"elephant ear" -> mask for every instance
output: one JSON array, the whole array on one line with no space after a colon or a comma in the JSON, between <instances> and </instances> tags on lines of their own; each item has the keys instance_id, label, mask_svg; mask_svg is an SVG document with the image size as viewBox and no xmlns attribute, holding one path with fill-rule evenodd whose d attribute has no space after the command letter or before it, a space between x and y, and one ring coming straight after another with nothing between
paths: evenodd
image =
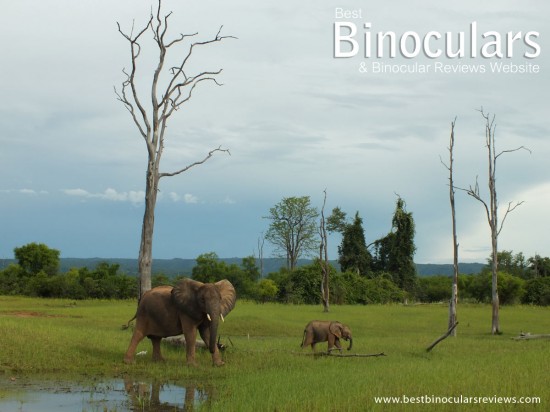
<instances>
[{"instance_id":1,"label":"elephant ear","mask_svg":"<svg viewBox=\"0 0 550 412\"><path fill-rule=\"evenodd\" d=\"M177 306L183 309L188 310L188 309L196 299L197 292L204 284L201 282L196 281L188 278L184 278L177 283L174 287L172 291L172 297Z\"/></svg>"},{"instance_id":2,"label":"elephant ear","mask_svg":"<svg viewBox=\"0 0 550 412\"><path fill-rule=\"evenodd\" d=\"M232 284L228 280L224 279L214 284L218 290L221 296L221 312L224 317L234 308L236 301L236 292Z\"/></svg>"},{"instance_id":3,"label":"elephant ear","mask_svg":"<svg viewBox=\"0 0 550 412\"><path fill-rule=\"evenodd\" d=\"M332 322L329 326L329 331L338 338L342 338L342 324L338 322Z\"/></svg>"}]
</instances>

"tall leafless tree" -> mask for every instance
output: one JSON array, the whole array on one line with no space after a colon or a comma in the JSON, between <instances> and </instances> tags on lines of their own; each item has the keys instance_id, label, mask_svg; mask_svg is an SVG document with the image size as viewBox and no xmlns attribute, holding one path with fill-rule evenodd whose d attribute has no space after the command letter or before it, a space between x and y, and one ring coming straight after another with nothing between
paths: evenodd
<instances>
[{"instance_id":1,"label":"tall leafless tree","mask_svg":"<svg viewBox=\"0 0 550 412\"><path fill-rule=\"evenodd\" d=\"M201 82L211 82L219 86L217 79L222 70L191 73L188 67L194 50L231 37L221 35L221 27L213 39L202 41L190 41L197 33L182 35L171 40L167 39L168 24L171 13L161 16L161 0L159 0L155 15L152 11L146 26L135 33L133 24L129 33L123 31L117 21L118 30L128 43L130 48L131 66L129 70L123 69L124 78L120 90L115 89L116 96L125 106L145 143L148 155L146 176L145 205L138 262L138 268L140 279L140 287L139 296L151 288L152 251L155 211L159 182L162 177L179 175L193 167L204 163L213 156L215 152L230 152L220 147L210 150L203 158L173 172L160 172L160 165L165 145L165 134L168 121L174 113L190 100L195 89ZM151 32L158 55L150 89L150 95L144 97L138 93L137 68L142 48L141 43L146 32ZM175 66L168 68L166 59L168 53L186 44L187 46ZM150 106L143 103L150 98Z\"/></svg>"},{"instance_id":2,"label":"tall leafless tree","mask_svg":"<svg viewBox=\"0 0 550 412\"><path fill-rule=\"evenodd\" d=\"M448 327L450 331L452 327L451 335L456 336L456 327L453 327L457 322L458 283L458 276L459 272L458 263L458 248L456 224L455 201L455 191L453 175L453 168L454 160L453 155L455 138L454 133L456 118L451 124L450 141L448 151L449 149L449 165L442 162L449 172L449 194L451 210L453 242L453 277L451 298L449 308L449 316Z\"/></svg>"},{"instance_id":3,"label":"tall leafless tree","mask_svg":"<svg viewBox=\"0 0 550 412\"><path fill-rule=\"evenodd\" d=\"M319 261L321 268L322 275L321 288L321 294L324 312L329 312L330 308L330 300L329 277L330 269L328 259L327 232L324 211L326 203L326 188L324 191L324 199L321 211L321 216L319 230L320 236L319 257Z\"/></svg>"},{"instance_id":4,"label":"tall leafless tree","mask_svg":"<svg viewBox=\"0 0 550 412\"><path fill-rule=\"evenodd\" d=\"M258 257L259 265L260 277L263 277L264 266L263 255L263 250L265 241L265 237L263 233L263 231L260 236L257 240L258 250Z\"/></svg>"},{"instance_id":5,"label":"tall leafless tree","mask_svg":"<svg viewBox=\"0 0 550 412\"><path fill-rule=\"evenodd\" d=\"M518 151L522 149L527 150L530 154L530 150L523 146L514 149L501 151L497 153L495 139L495 115L491 116L481 108L480 112L485 121L485 131L486 145L488 152L488 174L489 202L486 202L481 196L477 179L474 187L471 186L467 189L460 189L466 191L468 195L481 202L485 209L491 233L492 257L492 321L491 334L500 334L499 313L498 278L497 274L498 270L498 237L502 230L505 221L509 214L524 202L509 202L503 218L499 225L498 216L498 207L496 183L496 171L497 161L500 156L504 154Z\"/></svg>"}]
</instances>

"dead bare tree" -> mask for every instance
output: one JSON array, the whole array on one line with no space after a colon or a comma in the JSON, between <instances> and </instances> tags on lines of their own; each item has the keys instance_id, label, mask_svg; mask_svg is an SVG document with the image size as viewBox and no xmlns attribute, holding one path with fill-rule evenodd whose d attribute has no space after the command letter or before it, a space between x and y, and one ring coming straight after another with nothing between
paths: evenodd
<instances>
[{"instance_id":1,"label":"dead bare tree","mask_svg":"<svg viewBox=\"0 0 550 412\"><path fill-rule=\"evenodd\" d=\"M319 261L321 268L322 275L321 288L321 294L324 312L329 312L330 308L330 302L329 275L330 271L328 259L327 238L326 223L324 214L324 210L326 203L326 188L324 191L324 199L321 211L321 216L319 230L321 242L319 248Z\"/></svg>"},{"instance_id":2,"label":"dead bare tree","mask_svg":"<svg viewBox=\"0 0 550 412\"><path fill-rule=\"evenodd\" d=\"M117 21L118 31L130 45L131 65L130 70L122 69L125 77L120 90L115 89L116 98L124 105L145 142L148 155L146 177L145 206L138 262L138 269L140 278L139 297L151 287L152 250L155 212L159 182L162 177L175 176L185 172L193 167L204 163L217 152L230 152L220 147L210 150L203 158L172 172L160 172L160 165L165 145L165 134L168 121L173 114L190 100L195 89L201 82L211 82L220 87L217 77L223 70L189 73L188 64L195 50L199 48L233 37L221 35L221 26L213 39L202 41L190 41L177 66L165 67L167 53L177 46L183 46L188 39L199 33L182 35L172 40L168 40L167 35L170 12L161 18L161 0L159 0L155 15L152 10L147 24L138 32L134 32L133 24L129 34L123 31ZM138 84L136 76L139 58L142 50L141 42L144 34L151 30L154 44L158 50L158 61L154 70L150 92L151 106L147 108L138 92Z\"/></svg>"},{"instance_id":3,"label":"dead bare tree","mask_svg":"<svg viewBox=\"0 0 550 412\"><path fill-rule=\"evenodd\" d=\"M459 189L466 191L468 195L479 201L484 206L491 233L492 257L492 321L491 334L500 334L499 313L498 276L497 277L498 267L498 237L502 230L505 221L509 214L524 202L509 202L502 221L499 226L498 217L498 206L496 184L496 171L497 161L500 156L504 154L518 151L523 149L531 153L528 148L521 146L515 149L507 150L497 153L495 139L495 115L491 116L482 109L479 110L485 121L485 129L486 145L488 152L488 174L489 202L486 202L481 196L477 179L474 187L471 186L467 189Z\"/></svg>"},{"instance_id":4,"label":"dead bare tree","mask_svg":"<svg viewBox=\"0 0 550 412\"><path fill-rule=\"evenodd\" d=\"M265 237L263 233L263 231L260 236L257 240L258 250L258 254L260 277L263 277L263 273L264 267L263 269L264 264L263 259L263 250L265 241Z\"/></svg>"},{"instance_id":5,"label":"dead bare tree","mask_svg":"<svg viewBox=\"0 0 550 412\"><path fill-rule=\"evenodd\" d=\"M451 124L450 144L448 149L449 151L449 164L442 163L447 169L449 172L449 194L451 210L453 241L453 277L451 298L449 308L449 316L448 327L452 335L456 337L456 328L452 326L458 324L457 317L458 287L458 276L459 272L458 265L458 248L456 224L455 203L455 190L453 176L453 166L454 160L453 156L454 148L454 130L456 121L456 117Z\"/></svg>"}]
</instances>

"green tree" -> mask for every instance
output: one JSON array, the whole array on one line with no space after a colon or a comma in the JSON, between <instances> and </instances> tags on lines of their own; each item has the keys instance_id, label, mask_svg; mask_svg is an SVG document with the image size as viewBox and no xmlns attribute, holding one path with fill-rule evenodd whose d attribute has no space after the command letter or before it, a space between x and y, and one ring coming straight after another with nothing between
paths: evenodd
<instances>
[{"instance_id":1,"label":"green tree","mask_svg":"<svg viewBox=\"0 0 550 412\"><path fill-rule=\"evenodd\" d=\"M514 256L513 251L508 251L504 250L497 253L497 263L499 270L503 271L517 277L525 278L527 275L527 263L524 256L522 252L520 252L515 255ZM491 255L488 259L488 266L483 270L488 271L492 270L492 264L493 260Z\"/></svg>"},{"instance_id":2,"label":"green tree","mask_svg":"<svg viewBox=\"0 0 550 412\"><path fill-rule=\"evenodd\" d=\"M351 271L367 277L371 271L372 257L367 248L361 219L357 211L353 223L345 225L342 234L342 240L341 244L338 248L339 259L338 261L341 267L342 272Z\"/></svg>"},{"instance_id":3,"label":"green tree","mask_svg":"<svg viewBox=\"0 0 550 412\"><path fill-rule=\"evenodd\" d=\"M331 233L338 232L342 234L348 225L346 213L341 210L340 207L335 207L332 211L330 216L326 219L326 229Z\"/></svg>"},{"instance_id":4,"label":"green tree","mask_svg":"<svg viewBox=\"0 0 550 412\"><path fill-rule=\"evenodd\" d=\"M272 221L266 234L266 239L275 246L276 250L280 257L286 258L287 262L287 268L292 271L296 268L297 261L300 256L318 251L317 227L316 220L319 214L316 208L311 206L309 195L302 197L287 197L270 209L270 215L266 218Z\"/></svg>"},{"instance_id":5,"label":"green tree","mask_svg":"<svg viewBox=\"0 0 550 412\"><path fill-rule=\"evenodd\" d=\"M46 244L29 243L29 244L14 249L14 255L19 264L28 275L36 275L40 272L44 272L47 276L53 276L58 273L60 262L59 257L60 253L58 250L49 248Z\"/></svg>"},{"instance_id":6,"label":"green tree","mask_svg":"<svg viewBox=\"0 0 550 412\"><path fill-rule=\"evenodd\" d=\"M546 257L541 257L540 255L536 255L528 259L528 263L529 265L527 271L527 275L529 278L550 277L550 258Z\"/></svg>"},{"instance_id":7,"label":"green tree","mask_svg":"<svg viewBox=\"0 0 550 412\"><path fill-rule=\"evenodd\" d=\"M400 288L410 292L413 291L416 280L416 268L414 262L414 256L416 249L414 241L415 231L415 223L411 212L407 212L405 206L405 201L400 197L398 197L394 214L392 220L392 229L389 234L375 242L375 249L374 266L377 270L391 273L394 283Z\"/></svg>"},{"instance_id":8,"label":"green tree","mask_svg":"<svg viewBox=\"0 0 550 412\"><path fill-rule=\"evenodd\" d=\"M218 255L214 252L211 252L199 255L196 259L196 264L192 270L192 278L198 281L206 283L215 282L223 279L223 275L226 271L226 266L224 262L219 261Z\"/></svg>"},{"instance_id":9,"label":"green tree","mask_svg":"<svg viewBox=\"0 0 550 412\"><path fill-rule=\"evenodd\" d=\"M275 282L271 279L263 279L258 282L257 287L257 298L260 302L265 303L265 302L274 300L278 292L278 288Z\"/></svg>"},{"instance_id":10,"label":"green tree","mask_svg":"<svg viewBox=\"0 0 550 412\"><path fill-rule=\"evenodd\" d=\"M253 256L249 256L244 258L243 257L241 265L247 277L250 281L257 281L260 277L260 271L256 263L256 258Z\"/></svg>"}]
</instances>

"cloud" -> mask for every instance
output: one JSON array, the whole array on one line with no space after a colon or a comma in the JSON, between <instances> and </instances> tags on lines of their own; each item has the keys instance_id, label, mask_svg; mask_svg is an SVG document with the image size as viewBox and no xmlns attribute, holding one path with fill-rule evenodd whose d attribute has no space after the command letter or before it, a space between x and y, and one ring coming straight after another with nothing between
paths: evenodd
<instances>
[{"instance_id":1,"label":"cloud","mask_svg":"<svg viewBox=\"0 0 550 412\"><path fill-rule=\"evenodd\" d=\"M23 195L34 196L43 195L47 195L50 193L46 190L42 190L38 191L33 189L24 188L22 189L13 190L11 189L6 189L0 190L0 193L10 194L13 193L18 193Z\"/></svg>"},{"instance_id":2,"label":"cloud","mask_svg":"<svg viewBox=\"0 0 550 412\"><path fill-rule=\"evenodd\" d=\"M187 193L182 196L181 196L175 192L170 192L169 195L170 199L174 202L177 202L182 201L187 204L195 204L199 202L199 198L197 196Z\"/></svg>"},{"instance_id":3,"label":"cloud","mask_svg":"<svg viewBox=\"0 0 550 412\"><path fill-rule=\"evenodd\" d=\"M66 195L71 196L92 199L90 198L102 199L110 201L121 202L129 202L133 204L139 204L143 203L145 194L143 191L137 191L119 192L114 189L110 188L106 189L103 193L92 193L80 188L75 189L67 189L63 190Z\"/></svg>"},{"instance_id":4,"label":"cloud","mask_svg":"<svg viewBox=\"0 0 550 412\"><path fill-rule=\"evenodd\" d=\"M23 194L36 195L37 193L37 192L31 189L23 189L19 190L19 193Z\"/></svg>"}]
</instances>

